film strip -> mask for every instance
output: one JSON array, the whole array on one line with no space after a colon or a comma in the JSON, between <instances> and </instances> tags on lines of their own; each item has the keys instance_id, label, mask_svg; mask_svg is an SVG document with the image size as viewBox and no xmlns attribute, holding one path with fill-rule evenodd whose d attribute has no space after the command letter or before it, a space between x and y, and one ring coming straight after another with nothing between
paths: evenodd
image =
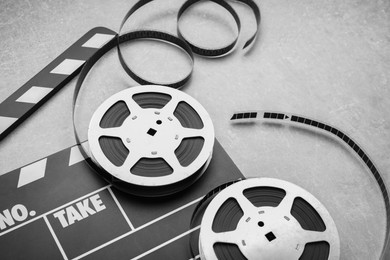
<instances>
[{"instance_id":1,"label":"film strip","mask_svg":"<svg viewBox=\"0 0 390 260\"><path fill-rule=\"evenodd\" d=\"M126 22L133 13L143 6L154 0L141 0L132 7L125 16L121 24L119 32L120 36L112 30L102 27L98 27L93 29L85 35L8 98L0 104L0 141L65 85L80 72L81 68L88 59L95 60L100 58L102 54L98 54L98 52L104 53L116 46L117 46L119 59L123 68L130 77L140 84L144 85L155 84L168 86L174 88L180 88L188 82L191 77L194 61L193 52L206 57L217 57L225 55L233 49L238 37L227 47L215 50L200 48L185 40L179 29L179 22L181 17L190 6L198 2L193 0L186 1L180 9L177 18L178 25L177 29L180 38L170 34L162 32L150 30L139 30L126 33L122 35L121 31ZM141 77L131 70L124 58L120 48L121 43L139 39L158 40L172 44L188 54L191 65L191 69L185 77L175 82L163 84L156 82L152 82ZM251 0L239 0L243 3L247 5L252 9L256 19L257 24L255 32L245 44L244 49L252 46L258 34L261 18L259 9L256 3ZM226 9L234 18L239 29L240 25L239 18L232 7L225 0L211 0Z\"/></svg>"},{"instance_id":2,"label":"film strip","mask_svg":"<svg viewBox=\"0 0 390 260\"><path fill-rule=\"evenodd\" d=\"M180 9L178 13L177 20L177 31L178 35L186 41L190 45L193 52L199 55L209 57L219 57L227 54L232 51L236 44L240 33L241 28L241 24L238 16L232 7L226 1L216 0L211 1L221 6L231 14L235 21L237 26L238 34L232 42L228 45L224 47L216 49L209 49L198 46L186 39L180 29L180 20L183 15L189 7L201 1L202 0L189 0L184 3ZM242 3L250 7L252 10L256 20L256 29L254 33L244 44L243 49L245 49L252 46L256 39L258 33L261 20L261 16L259 8L255 2L251 0L238 0L238 2Z\"/></svg>"},{"instance_id":3,"label":"film strip","mask_svg":"<svg viewBox=\"0 0 390 260\"><path fill-rule=\"evenodd\" d=\"M127 33L123 35L121 32L125 24L132 14L145 5L153 1L154 0L140 0L127 12L122 21L119 30L119 35L117 47L118 54L119 60L123 68L129 76L137 82L142 85L148 85L153 84L162 85L174 88L180 88L188 82L191 77L194 63L193 53L189 45L181 39L175 36L168 34L164 32L144 30L136 32L134 33L139 36L139 39L159 40L164 42L168 42L181 49L187 53L190 59L191 65L191 69L185 77L175 82L165 84L152 82L141 77L134 72L127 63L122 53L120 45L123 41L120 39L128 40L131 36L132 33Z\"/></svg>"},{"instance_id":4,"label":"film strip","mask_svg":"<svg viewBox=\"0 0 390 260\"><path fill-rule=\"evenodd\" d=\"M209 49L200 47L191 42L187 40L186 41L189 45L193 51L195 53L202 56L211 57L220 57L229 53L235 47L238 40L238 36L241 30L241 23L239 18L237 14L231 6L226 1L222 0L213 0L211 1L219 5L229 12L235 20L238 33L232 42L226 46L216 49ZM177 30L178 35L182 38L185 39L180 29L180 19L187 9L194 4L201 1L199 0L189 0L184 3L180 9L178 13L177 20L178 23Z\"/></svg>"},{"instance_id":5,"label":"film strip","mask_svg":"<svg viewBox=\"0 0 390 260\"><path fill-rule=\"evenodd\" d=\"M109 29L102 27L96 27L89 31L43 69L15 92L0 104L0 141L6 137L6 136L26 119L43 104L63 87L80 72L82 65L102 47L107 42L115 37L116 33Z\"/></svg>"},{"instance_id":6,"label":"film strip","mask_svg":"<svg viewBox=\"0 0 390 260\"><path fill-rule=\"evenodd\" d=\"M152 84L157 85L163 85L165 86L179 89L187 83L191 77L193 68L194 61L193 54L189 46L182 40L170 34L162 32L157 31L145 30L140 31L136 31L124 34L119 37L117 47L119 60L123 68L129 76L137 82L142 85L148 85ZM172 44L176 46L187 54L190 60L191 65L191 69L185 77L175 82L167 83L160 83L152 82L137 75L127 64L123 55L120 47L121 43L132 40L136 40L139 39L158 40Z\"/></svg>"},{"instance_id":7,"label":"film strip","mask_svg":"<svg viewBox=\"0 0 390 260\"><path fill-rule=\"evenodd\" d=\"M208 0L215 3L222 7L232 16L235 21L238 33L234 40L229 44L223 47L215 49L211 49L197 46L196 44L191 42L187 40L183 34L180 29L180 21L182 17L188 9L193 5L202 1L200 0L186 0L180 8L178 12L177 19L177 32L178 36L186 42L190 47L193 53L206 57L220 57L226 55L233 50L237 43L241 28L241 23L239 17L235 11L227 1L223 0ZM260 10L256 3L252 0L239 0L237 1L246 5L251 8L255 17L256 21L256 29L252 36L247 40L243 47L244 50L252 46L256 39L258 33L261 20ZM123 19L119 30L119 34L121 34L122 29L125 24L132 14L142 7L155 0L140 0L130 9ZM123 61L123 57L120 50L120 47L118 47L118 51L119 55L122 65L127 72L132 78L134 73L128 68L127 64ZM138 81L141 84L151 84L149 83L142 83Z\"/></svg>"},{"instance_id":8,"label":"film strip","mask_svg":"<svg viewBox=\"0 0 390 260\"><path fill-rule=\"evenodd\" d=\"M292 114L266 111L250 111L246 112L234 113L230 120L233 122L242 123L253 122L257 120L284 123L297 125L320 131L329 135L341 141L354 153L358 156L367 167L372 175L375 179L382 193L386 211L386 221L385 242L381 254L381 259L389 259L390 255L390 247L389 243L390 237L390 201L388 195L388 190L382 177L379 171L367 154L356 142L345 133L336 128L324 123L304 117Z\"/></svg>"},{"instance_id":9,"label":"film strip","mask_svg":"<svg viewBox=\"0 0 390 260\"><path fill-rule=\"evenodd\" d=\"M180 19L189 7L201 1L199 0L189 0L184 3L179 10L177 17L177 31L179 38L163 32L149 31L141 30L143 31L133 32L137 35L136 39L160 40L164 42L168 42L178 47L187 53L190 59L191 65L191 69L185 77L175 82L162 84L163 83L152 82L137 75L131 68L126 61L122 53L120 46L124 38L132 37L132 33L127 33L125 37L123 37L121 31L128 20L137 10L154 0L139 0L127 13L120 24L118 43L117 47L118 51L118 55L121 65L128 75L141 85L145 85L154 84L167 86L175 88L180 88L187 83L191 76L194 64L193 53L197 54L204 57L221 57L230 53L236 45L241 27L240 19L232 7L224 0L210 0L226 9L233 17L236 23L238 34L233 41L233 42L224 47L216 49L210 49L197 46L186 39L180 30ZM251 47L256 39L259 29L261 19L260 10L254 1L250 0L239 0L239 2L246 4L253 10L257 23L255 32L245 44L243 48L245 49Z\"/></svg>"},{"instance_id":10,"label":"film strip","mask_svg":"<svg viewBox=\"0 0 390 260\"><path fill-rule=\"evenodd\" d=\"M212 191L198 205L193 216L191 227L195 226L200 224L200 232L191 236L190 246L193 256L199 255L201 260L208 259L256 259L260 256L265 259L321 259L339 259L340 253L340 243L336 225L328 212L322 204L308 192L295 185L285 181L267 178L252 178L228 183L223 185Z\"/></svg>"}]
</instances>

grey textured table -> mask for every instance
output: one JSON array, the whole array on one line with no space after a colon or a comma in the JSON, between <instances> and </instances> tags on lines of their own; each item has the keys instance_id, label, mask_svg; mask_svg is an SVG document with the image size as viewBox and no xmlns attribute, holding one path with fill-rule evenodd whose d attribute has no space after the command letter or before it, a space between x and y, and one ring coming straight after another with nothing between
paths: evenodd
<instances>
[{"instance_id":1,"label":"grey textured table","mask_svg":"<svg viewBox=\"0 0 390 260\"><path fill-rule=\"evenodd\" d=\"M214 123L217 137L245 176L265 176L288 180L310 191L325 205L335 220L340 233L342 259L377 259L384 239L385 213L380 192L375 182L355 156L334 140L299 128L258 124L242 126L229 124L229 118L233 112L239 110L264 109L295 113L327 122L348 133L363 146L384 174L385 181L390 185L390 72L390 1L289 1L281 0L261 2L257 0L262 12L261 34L253 49L245 54L240 48L254 30L254 18L249 8L237 3L232 3L241 18L243 27L238 48L233 54L222 59L207 59L196 56L193 78L183 90L201 102L209 112ZM0 101L6 98L93 26L103 26L117 30L123 16L135 1L13 1L3 0L0 4ZM74 144L71 116L71 101L75 81L74 80L4 140L0 144L0 175ZM86 82L77 113L78 125L85 138L89 120L95 108L110 95L136 83L125 74L119 64L114 50L100 61ZM168 80L178 77L188 69L186 57L173 48L160 43L141 41L126 46L125 52L136 71L150 78ZM219 46L233 37L235 32L233 21L223 10L210 3L203 3L191 10L182 21L183 31L193 39L208 46ZM135 14L128 23L129 28L153 28L175 33L176 28L176 13L183 0L154 1Z\"/></svg>"}]
</instances>

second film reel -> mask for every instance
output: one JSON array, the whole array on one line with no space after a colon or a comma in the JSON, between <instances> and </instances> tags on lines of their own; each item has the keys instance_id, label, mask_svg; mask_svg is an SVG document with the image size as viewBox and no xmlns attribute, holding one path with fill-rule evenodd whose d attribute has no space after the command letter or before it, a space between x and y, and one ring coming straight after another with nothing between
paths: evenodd
<instances>
[{"instance_id":1,"label":"second film reel","mask_svg":"<svg viewBox=\"0 0 390 260\"><path fill-rule=\"evenodd\" d=\"M323 260L340 258L340 240L335 223L327 210L312 194L291 183L273 178L252 178L226 185L212 192L208 201L204 200L195 211L192 226L200 223L200 230L199 237L192 235L191 248L193 255L198 248L200 259L205 260L222 259L226 260L251 259L318 259Z\"/></svg>"}]
</instances>

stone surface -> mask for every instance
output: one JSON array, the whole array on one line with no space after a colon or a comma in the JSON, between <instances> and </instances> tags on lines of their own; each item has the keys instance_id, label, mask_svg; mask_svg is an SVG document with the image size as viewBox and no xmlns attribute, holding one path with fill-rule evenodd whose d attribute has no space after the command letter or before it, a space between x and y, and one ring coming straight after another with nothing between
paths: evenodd
<instances>
[{"instance_id":1,"label":"stone surface","mask_svg":"<svg viewBox=\"0 0 390 260\"><path fill-rule=\"evenodd\" d=\"M260 37L251 51L245 54L241 48L254 29L254 18L248 7L232 2L242 21L242 30L239 40L239 46L233 54L222 59L206 59L196 55L193 78L183 90L201 102L209 112L216 128L216 136L246 177L261 176L278 178L293 182L314 194L329 210L339 230L341 242L341 259L377 259L383 242L385 226L385 212L379 189L364 167L355 156L337 142L322 135L297 128L266 124L231 125L229 119L233 112L242 110L263 109L295 113L329 123L348 133L364 148L383 173L386 182L390 185L390 72L390 2L377 0L284 1L256 1L262 10L262 20ZM0 4L0 102L6 98L93 26L104 26L117 31L122 18L135 1L54 1L2 0ZM75 144L71 119L71 105L74 80L0 143L0 174L4 173ZM86 82L80 98L77 120L82 136L86 136L89 120L95 108L109 96L136 83L124 73L117 59L116 51L112 51L97 64ZM165 82L184 75L189 66L185 56L172 47L156 42L140 41L124 46L124 52L130 63L140 74ZM190 10L181 21L182 31L197 43L209 46L220 46L232 39L236 32L231 17L212 3L202 3ZM154 1L140 10L130 20L126 28L154 28L174 33L176 29L176 13L183 0Z\"/></svg>"}]
</instances>

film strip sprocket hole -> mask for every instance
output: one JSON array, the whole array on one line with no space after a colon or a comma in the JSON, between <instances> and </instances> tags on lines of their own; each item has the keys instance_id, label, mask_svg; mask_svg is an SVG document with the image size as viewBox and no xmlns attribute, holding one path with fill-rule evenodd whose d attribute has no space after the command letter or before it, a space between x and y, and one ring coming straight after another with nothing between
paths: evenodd
<instances>
[{"instance_id":1,"label":"film strip sprocket hole","mask_svg":"<svg viewBox=\"0 0 390 260\"><path fill-rule=\"evenodd\" d=\"M188 8L197 3L202 1L200 0L189 0L184 3L180 9L178 13L177 20L177 32L180 38L184 39L188 43L191 48L193 52L199 55L207 57L220 57L226 55L233 50L238 40L239 35L241 30L241 23L239 18L237 14L233 8L229 5L227 1L223 0L210 0L213 2L224 8L228 12L230 13L234 20L236 24L237 35L234 38L232 42L223 47L213 49L209 48L201 47L193 42L186 39L180 28L181 28L180 23L181 18L186 12Z\"/></svg>"},{"instance_id":2,"label":"film strip sprocket hole","mask_svg":"<svg viewBox=\"0 0 390 260\"><path fill-rule=\"evenodd\" d=\"M126 34L120 36L118 39L119 44L117 44L118 55L120 63L127 74L133 79L140 84L145 85L149 85L153 84L158 85L162 85L170 87L179 89L188 82L191 77L193 68L194 62L193 54L189 46L182 40L170 34L162 32L150 30L142 30L140 31L133 31ZM139 39L160 41L171 44L175 46L187 54L190 61L190 69L186 75L182 79L169 83L163 83L153 82L149 80L143 78L135 73L127 63L121 50L121 43L135 40Z\"/></svg>"},{"instance_id":3,"label":"film strip sprocket hole","mask_svg":"<svg viewBox=\"0 0 390 260\"><path fill-rule=\"evenodd\" d=\"M193 52L199 55L207 57L218 57L223 56L227 54L234 49L235 45L236 45L241 28L241 23L239 17L235 11L227 1L223 0L208 0L215 3L224 8L234 19L236 23L238 34L233 41L229 44L221 48L214 49L204 48L198 46L190 42L185 38L180 29L180 20L187 10L193 5L201 1L202 0L186 0L180 8L177 15L177 33L180 38L187 42L187 43L191 48ZM256 3L252 0L239 0L237 1L246 5L251 8L255 17L256 21L256 29L252 36L248 39L243 47L245 49L251 46L255 42L259 29L261 18L260 10ZM119 34L120 34L123 27L132 14L142 7L154 0L140 0L129 10L123 19L120 27ZM124 66L128 66L125 63Z\"/></svg>"},{"instance_id":4,"label":"film strip sprocket hole","mask_svg":"<svg viewBox=\"0 0 390 260\"><path fill-rule=\"evenodd\" d=\"M212 49L200 47L186 39L185 35L182 32L180 26L180 21L183 16L190 7L202 0L189 0L184 3L179 10L177 17L177 31L178 35L186 41L190 45L193 52L199 55L207 57L218 57L223 56L227 54L233 50L238 40L239 35L241 30L241 23L239 18L237 14L228 2L224 0L209 0L215 3L222 7L231 14L236 23L238 33L234 40L229 44L224 47L216 49ZM254 43L256 39L258 33L261 20L261 16L259 8L255 2L251 0L239 0L236 2L242 3L246 5L251 8L256 20L256 29L252 36L244 43L243 49L253 46L252 43Z\"/></svg>"},{"instance_id":5,"label":"film strip sprocket hole","mask_svg":"<svg viewBox=\"0 0 390 260\"><path fill-rule=\"evenodd\" d=\"M267 178L253 178L232 183L220 188L218 192L205 207L200 226L199 243L199 255L202 260L212 260L216 259L231 260L241 260L263 259L298 259L303 260L316 259L320 260L333 259L339 259L340 253L340 242L336 226L330 215L323 205L312 195L298 186L285 181Z\"/></svg>"},{"instance_id":6,"label":"film strip sprocket hole","mask_svg":"<svg viewBox=\"0 0 390 260\"><path fill-rule=\"evenodd\" d=\"M321 131L339 140L358 156L367 167L372 175L375 179L381 191L385 205L386 215L386 220L385 241L381 253L380 259L390 259L390 253L389 242L390 236L390 202L388 194L388 189L378 169L365 151L351 138L344 132L330 125L311 119L297 115L285 113L266 111L249 111L243 112L234 113L230 120L236 123L244 123L258 121L267 121L291 124L297 125L311 129Z\"/></svg>"}]
</instances>

